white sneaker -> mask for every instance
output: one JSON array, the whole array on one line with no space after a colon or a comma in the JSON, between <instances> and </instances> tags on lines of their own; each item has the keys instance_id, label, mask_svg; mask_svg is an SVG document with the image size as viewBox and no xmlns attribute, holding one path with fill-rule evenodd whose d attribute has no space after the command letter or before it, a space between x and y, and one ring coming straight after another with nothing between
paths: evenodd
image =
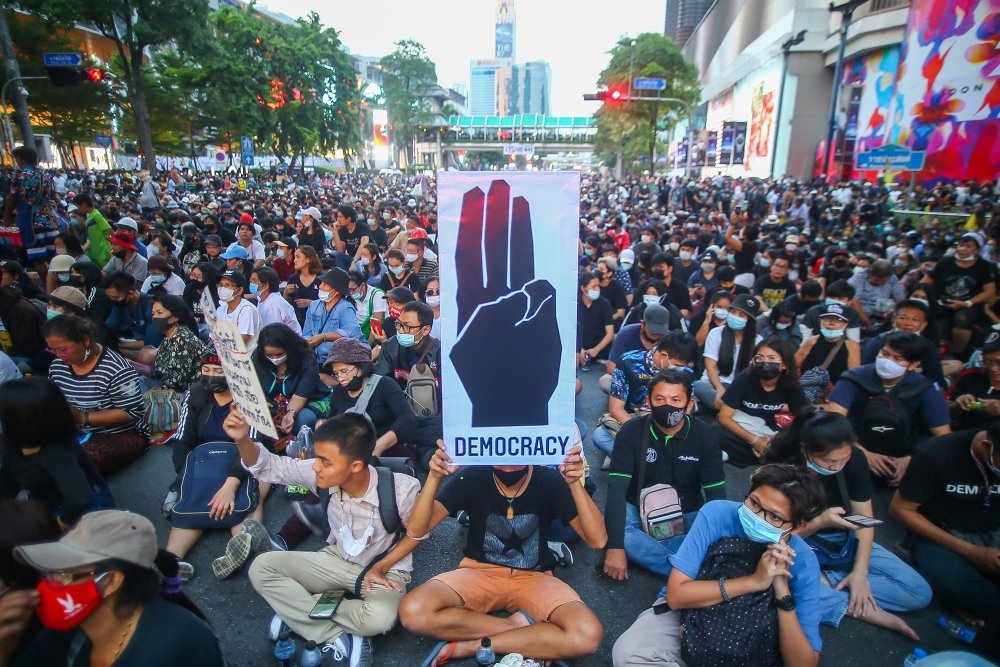
<instances>
[{"instance_id":1,"label":"white sneaker","mask_svg":"<svg viewBox=\"0 0 1000 667\"><path fill-rule=\"evenodd\" d=\"M269 625L268 637L272 642L276 642L279 638L280 635L283 630L291 631L289 627L276 613L272 618Z\"/></svg>"},{"instance_id":2,"label":"white sneaker","mask_svg":"<svg viewBox=\"0 0 1000 667\"><path fill-rule=\"evenodd\" d=\"M351 633L344 632L333 641L322 646L322 653L332 652L333 664L337 667L370 667L373 663L373 648L370 638Z\"/></svg>"}]
</instances>

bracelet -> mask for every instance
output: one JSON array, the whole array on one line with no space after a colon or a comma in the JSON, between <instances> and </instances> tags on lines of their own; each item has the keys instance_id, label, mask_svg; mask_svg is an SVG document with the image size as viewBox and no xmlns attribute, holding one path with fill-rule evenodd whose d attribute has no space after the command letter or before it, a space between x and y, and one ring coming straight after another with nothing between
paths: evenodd
<instances>
[{"instance_id":1,"label":"bracelet","mask_svg":"<svg viewBox=\"0 0 1000 667\"><path fill-rule=\"evenodd\" d=\"M415 541L421 542L425 540L430 536L430 531L423 536L418 538L413 536L406 530L405 534L407 537Z\"/></svg>"},{"instance_id":2,"label":"bracelet","mask_svg":"<svg viewBox=\"0 0 1000 667\"><path fill-rule=\"evenodd\" d=\"M731 600L726 590L725 585L727 578L723 576L719 580L719 586L720 592L724 602L728 603L732 601Z\"/></svg>"}]
</instances>

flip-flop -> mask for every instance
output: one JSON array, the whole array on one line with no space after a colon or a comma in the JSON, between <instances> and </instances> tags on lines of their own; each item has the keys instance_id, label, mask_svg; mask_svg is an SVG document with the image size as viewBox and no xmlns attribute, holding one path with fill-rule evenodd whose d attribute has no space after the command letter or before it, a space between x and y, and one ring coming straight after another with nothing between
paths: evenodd
<instances>
[{"instance_id":1,"label":"flip-flop","mask_svg":"<svg viewBox=\"0 0 1000 667\"><path fill-rule=\"evenodd\" d=\"M453 654L457 646L457 642L450 642L442 641L435 645L435 646L422 663L420 667L432 667L436 658L438 659L437 666L446 665Z\"/></svg>"},{"instance_id":2,"label":"flip-flop","mask_svg":"<svg viewBox=\"0 0 1000 667\"><path fill-rule=\"evenodd\" d=\"M519 609L516 613L520 614L528 621L529 625L535 625L535 621L524 609Z\"/></svg>"}]
</instances>

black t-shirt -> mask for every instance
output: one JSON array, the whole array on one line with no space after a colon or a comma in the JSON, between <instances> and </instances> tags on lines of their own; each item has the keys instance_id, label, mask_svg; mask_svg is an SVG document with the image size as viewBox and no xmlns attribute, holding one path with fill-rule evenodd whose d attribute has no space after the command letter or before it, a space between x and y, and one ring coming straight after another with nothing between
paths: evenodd
<instances>
[{"instance_id":1,"label":"black t-shirt","mask_svg":"<svg viewBox=\"0 0 1000 667\"><path fill-rule=\"evenodd\" d=\"M937 299L942 300L952 299L962 301L968 300L982 292L985 286L994 280L994 272L990 264L981 258L977 259L971 266L960 268L953 257L946 257L937 263L929 274L933 278Z\"/></svg>"},{"instance_id":2,"label":"black t-shirt","mask_svg":"<svg viewBox=\"0 0 1000 667\"><path fill-rule=\"evenodd\" d=\"M733 253L734 259L734 268L737 274L752 273L754 270L754 261L757 251L757 243L754 241L742 241L742 245L741 249Z\"/></svg>"},{"instance_id":3,"label":"black t-shirt","mask_svg":"<svg viewBox=\"0 0 1000 667\"><path fill-rule=\"evenodd\" d=\"M769 308L773 308L788 297L796 293L795 284L787 277L777 282L772 279L769 273L757 279L753 286L752 293L760 297Z\"/></svg>"},{"instance_id":4,"label":"black t-shirt","mask_svg":"<svg viewBox=\"0 0 1000 667\"><path fill-rule=\"evenodd\" d=\"M617 281L612 280L607 286L600 286L601 296L610 303L612 309L612 313L619 310L626 310L628 307L625 290Z\"/></svg>"},{"instance_id":5,"label":"black t-shirt","mask_svg":"<svg viewBox=\"0 0 1000 667\"><path fill-rule=\"evenodd\" d=\"M179 664L203 667L223 667L226 663L219 642L207 624L187 610L156 596L146 604L131 638L114 664L118 667L174 667ZM37 667L43 665L57 665L71 667L90 667L91 644L81 629L62 633L49 630L40 631L13 663L11 667ZM75 648L77 657L70 663L69 658Z\"/></svg>"},{"instance_id":6,"label":"black t-shirt","mask_svg":"<svg viewBox=\"0 0 1000 667\"><path fill-rule=\"evenodd\" d=\"M976 430L968 430L937 437L921 445L914 454L898 491L904 498L920 505L919 512L940 528L978 533L993 531L1000 527L1000 480L984 466L981 470L973 459L970 449Z\"/></svg>"},{"instance_id":7,"label":"black t-shirt","mask_svg":"<svg viewBox=\"0 0 1000 667\"><path fill-rule=\"evenodd\" d=\"M725 479L719 445L715 432L704 421L687 417L687 425L674 436L665 435L654 426L649 418L634 418L624 423L616 437L609 474L613 476L631 476L626 498L629 503L635 503L638 490L661 484L670 484L677 491L684 512L696 512L704 504L703 489L723 484ZM646 459L643 480L637 480L639 455Z\"/></svg>"},{"instance_id":8,"label":"black t-shirt","mask_svg":"<svg viewBox=\"0 0 1000 667\"><path fill-rule=\"evenodd\" d=\"M849 500L860 503L871 500L873 493L873 487L871 475L864 455L856 447L852 447L851 456L844 468L835 475L822 475L818 477L824 488L827 500L826 507L843 507L848 514L852 514L849 503L845 505L837 483L837 476L843 474Z\"/></svg>"},{"instance_id":9,"label":"black t-shirt","mask_svg":"<svg viewBox=\"0 0 1000 667\"><path fill-rule=\"evenodd\" d=\"M357 222L353 232L349 230L346 225L341 225L339 229L339 236L341 241L345 243L346 248L344 252L354 258L360 246L362 237L369 236L369 229L366 223L364 227Z\"/></svg>"},{"instance_id":10,"label":"black t-shirt","mask_svg":"<svg viewBox=\"0 0 1000 667\"><path fill-rule=\"evenodd\" d=\"M82 514L90 509L93 486L104 483L90 456L74 441L46 443L36 454L25 455L20 448L10 446L2 448L2 463L0 467L0 498L13 498L22 490L26 490L32 500L42 503L52 511L60 510L60 517L64 523L72 525Z\"/></svg>"},{"instance_id":11,"label":"black t-shirt","mask_svg":"<svg viewBox=\"0 0 1000 667\"><path fill-rule=\"evenodd\" d=\"M986 371L982 369L970 369L961 374L956 380L949 392L948 396L949 400L953 400L962 395L969 394L980 400L995 400L1000 399L1000 391L994 391ZM954 423L957 429L984 429L997 419L980 408L979 410L961 410L954 419Z\"/></svg>"},{"instance_id":12,"label":"black t-shirt","mask_svg":"<svg viewBox=\"0 0 1000 667\"><path fill-rule=\"evenodd\" d=\"M788 389L778 386L772 391L765 391L757 377L745 372L737 375L723 396L723 402L730 407L750 415L762 418L770 429L777 431L779 428L775 420L775 415L785 409L794 414L809 403L801 388Z\"/></svg>"},{"instance_id":13,"label":"black t-shirt","mask_svg":"<svg viewBox=\"0 0 1000 667\"><path fill-rule=\"evenodd\" d=\"M398 443L408 442L417 429L417 420L402 389L393 378L375 375L376 387L370 398L365 412L371 420L376 430L376 436L380 437L391 430L396 434ZM330 395L330 416L344 414L349 409L355 407L360 397L352 398L339 383L334 385Z\"/></svg>"},{"instance_id":14,"label":"black t-shirt","mask_svg":"<svg viewBox=\"0 0 1000 667\"><path fill-rule=\"evenodd\" d=\"M552 469L536 466L523 492L514 499L511 506L514 513L513 519L507 519L508 502L499 491L494 480L492 467L486 466L465 467L446 483L436 498L452 514L464 509L469 513L470 523L464 553L467 557L480 562L523 570L551 570L556 562L547 546L549 525L552 519L560 519L567 524L577 517L577 511L570 490L560 474Z\"/></svg>"},{"instance_id":15,"label":"black t-shirt","mask_svg":"<svg viewBox=\"0 0 1000 667\"><path fill-rule=\"evenodd\" d=\"M664 299L675 306L680 310L685 310L690 311L692 307L689 290L685 281L681 281L676 278L672 278L668 286L666 295L660 300L662 304Z\"/></svg>"},{"instance_id":16,"label":"black t-shirt","mask_svg":"<svg viewBox=\"0 0 1000 667\"><path fill-rule=\"evenodd\" d=\"M380 226L375 229L371 229L369 225L368 231L366 233L370 238L371 242L376 244L381 252L387 248L388 240L387 232L384 227Z\"/></svg>"},{"instance_id":17,"label":"black t-shirt","mask_svg":"<svg viewBox=\"0 0 1000 667\"><path fill-rule=\"evenodd\" d=\"M581 298L578 304L578 349L591 349L604 338L606 331L605 327L613 324L612 315L612 308L608 300L602 297L591 303L590 307L586 306ZM604 348L606 352L610 352L610 344Z\"/></svg>"}]
</instances>

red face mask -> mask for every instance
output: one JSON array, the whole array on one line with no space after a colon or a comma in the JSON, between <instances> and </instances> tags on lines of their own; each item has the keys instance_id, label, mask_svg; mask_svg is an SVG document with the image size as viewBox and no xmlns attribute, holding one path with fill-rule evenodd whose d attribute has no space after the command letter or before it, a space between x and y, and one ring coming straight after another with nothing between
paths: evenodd
<instances>
[{"instance_id":1,"label":"red face mask","mask_svg":"<svg viewBox=\"0 0 1000 667\"><path fill-rule=\"evenodd\" d=\"M96 584L97 579L91 579L78 583L64 586L44 579L36 586L41 598L36 608L36 613L44 627L59 632L64 632L79 626L103 601Z\"/></svg>"},{"instance_id":2,"label":"red face mask","mask_svg":"<svg viewBox=\"0 0 1000 667\"><path fill-rule=\"evenodd\" d=\"M401 313L401 309L397 308L393 306L389 306L388 313L391 319L395 320L399 317Z\"/></svg>"}]
</instances>

